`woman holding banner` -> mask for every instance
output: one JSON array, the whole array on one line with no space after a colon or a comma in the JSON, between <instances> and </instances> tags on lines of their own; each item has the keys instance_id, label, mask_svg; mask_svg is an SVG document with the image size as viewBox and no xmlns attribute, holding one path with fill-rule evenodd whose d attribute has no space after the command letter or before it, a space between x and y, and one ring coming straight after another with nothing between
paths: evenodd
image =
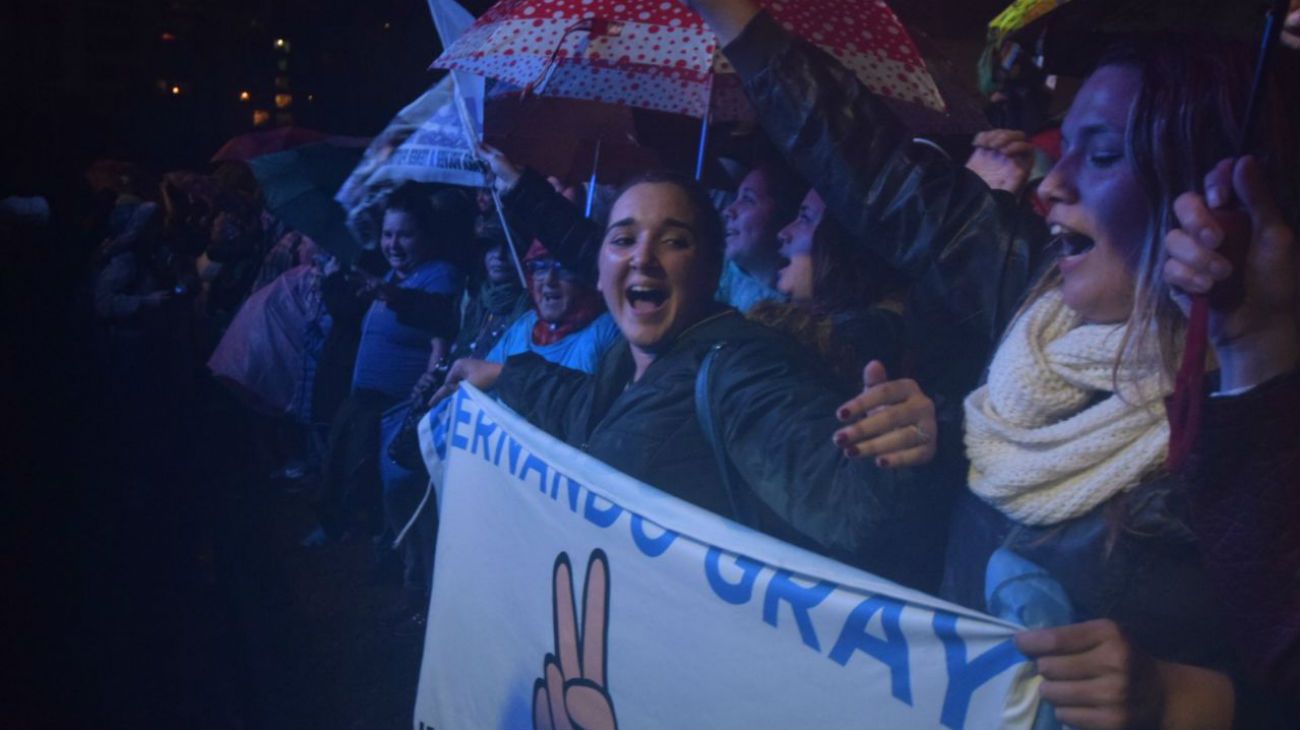
<instances>
[{"instance_id":1,"label":"woman holding banner","mask_svg":"<svg viewBox=\"0 0 1300 730\"><path fill-rule=\"evenodd\" d=\"M500 154L488 149L484 154L496 170L506 209L525 235L537 235L559 260L592 276L625 340L606 354L593 376L567 369L528 354L509 359L504 366L465 360L456 376L483 387L493 383L500 399L541 428L621 471L693 503L779 537L912 585L934 580L942 537L933 529L934 488L909 469L891 469L929 457L934 427L932 405L909 380L887 384L894 394L890 422L879 426L880 442L848 450L842 448L837 410L848 396L812 355L782 334L751 321L713 299L724 262L723 224L701 186L674 174L649 174L628 185L615 201L603 233L530 171L520 174Z\"/></svg>"},{"instance_id":2,"label":"woman holding banner","mask_svg":"<svg viewBox=\"0 0 1300 730\"><path fill-rule=\"evenodd\" d=\"M1064 156L1040 187L1061 253L1048 257L1046 237L1022 226L1008 203L964 169L907 154L902 130L887 109L834 61L790 36L748 0L695 0L693 5L717 31L769 134L827 197L828 207L841 223L920 287L940 332L958 322L995 351L986 382L965 401L965 430L970 490L955 512L944 592L956 600L984 607L985 562L996 547L1011 547L1063 583L1079 624L1021 634L1017 643L1043 673L1042 697L1054 703L1059 720L1073 727L1294 727L1288 700L1261 696L1243 680L1228 640L1229 627L1189 522L1187 482L1162 466L1169 439L1163 408L1186 323L1164 281L1194 282L1182 269L1162 267L1162 237L1174 224L1174 195L1202 188L1205 171L1231 153L1240 122L1224 110L1242 110L1247 66L1225 54L1181 47L1117 54L1104 61L1079 92L1064 123ZM1274 160L1269 171L1247 162L1238 193L1255 219L1256 240L1244 272L1249 290L1271 293L1240 314L1218 318L1212 334L1227 396L1207 406L1211 423L1232 406L1239 389L1285 393L1294 388L1297 363L1293 237L1265 238L1285 220L1265 199L1293 200L1294 166ZM1263 137L1274 155L1296 148L1275 136L1295 129L1295 121L1273 117ZM850 408L865 413L876 403L868 391ZM1219 229L1200 238L1218 244L1225 234ZM1229 270L1221 260L1209 269L1218 278Z\"/></svg>"}]
</instances>

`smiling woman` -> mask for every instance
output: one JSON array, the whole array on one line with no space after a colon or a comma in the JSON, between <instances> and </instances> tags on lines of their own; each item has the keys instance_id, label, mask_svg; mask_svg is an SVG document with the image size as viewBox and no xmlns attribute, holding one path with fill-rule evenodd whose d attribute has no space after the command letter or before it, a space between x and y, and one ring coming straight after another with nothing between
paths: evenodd
<instances>
[{"instance_id":1,"label":"smiling woman","mask_svg":"<svg viewBox=\"0 0 1300 730\"><path fill-rule=\"evenodd\" d=\"M751 321L713 299L722 265L724 238L722 222L702 188L689 179L669 173L646 175L629 183L615 201L604 229L585 219L534 173L524 172L507 190L502 203L523 236L536 235L565 266L593 277L625 341L613 346L591 375L554 365L531 353L510 358L502 367L468 366L467 379L479 386L494 381L498 397L534 424L625 473L679 497L779 537L915 586L936 578L940 540L928 512L936 488L906 469L884 469L871 460L848 457L832 438L843 426L835 413L848 395L810 354L784 335ZM898 450L924 449L934 426L928 400L893 406L901 427L880 426L882 433L899 432ZM704 400L713 417L701 418L695 394L702 361L715 351ZM720 436L716 452L707 434L716 430Z\"/></svg>"}]
</instances>

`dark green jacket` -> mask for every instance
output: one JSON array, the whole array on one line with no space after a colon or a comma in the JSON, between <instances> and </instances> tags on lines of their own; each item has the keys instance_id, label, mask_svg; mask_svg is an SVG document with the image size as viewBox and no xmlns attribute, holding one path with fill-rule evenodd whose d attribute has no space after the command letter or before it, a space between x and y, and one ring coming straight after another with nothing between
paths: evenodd
<instances>
[{"instance_id":1,"label":"dark green jacket","mask_svg":"<svg viewBox=\"0 0 1300 730\"><path fill-rule=\"evenodd\" d=\"M912 470L879 470L871 460L849 460L833 444L830 437L840 426L834 414L838 405L853 394L839 389L819 361L780 332L750 321L728 308L690 328L632 384L633 361L625 342L610 350L593 376L551 364L531 354L510 358L495 388L500 399L542 429L625 473L708 510L732 517L733 512L715 457L695 410L694 387L702 359L715 342L726 343L717 360L710 396L722 430L727 455L743 483L737 485L746 512L758 514L755 528L912 586L932 583L941 559L942 521L934 519L936 489Z\"/></svg>"}]
</instances>

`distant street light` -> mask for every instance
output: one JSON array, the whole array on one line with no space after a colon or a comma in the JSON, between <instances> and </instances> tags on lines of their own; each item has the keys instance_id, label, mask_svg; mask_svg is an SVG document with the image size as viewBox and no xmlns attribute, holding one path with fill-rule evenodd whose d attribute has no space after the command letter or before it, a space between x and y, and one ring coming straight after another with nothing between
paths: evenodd
<instances>
[{"instance_id":1,"label":"distant street light","mask_svg":"<svg viewBox=\"0 0 1300 730\"><path fill-rule=\"evenodd\" d=\"M170 89L171 95L178 95L182 93L182 88L178 85L173 85Z\"/></svg>"},{"instance_id":2,"label":"distant street light","mask_svg":"<svg viewBox=\"0 0 1300 730\"><path fill-rule=\"evenodd\" d=\"M251 100L251 94L248 90L240 91L238 96L239 100L243 102L247 102Z\"/></svg>"}]
</instances>

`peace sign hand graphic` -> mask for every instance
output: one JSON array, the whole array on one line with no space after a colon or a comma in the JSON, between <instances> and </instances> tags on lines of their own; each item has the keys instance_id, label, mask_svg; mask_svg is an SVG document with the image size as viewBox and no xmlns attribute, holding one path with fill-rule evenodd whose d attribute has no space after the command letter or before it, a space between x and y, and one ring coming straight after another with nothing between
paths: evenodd
<instances>
[{"instance_id":1,"label":"peace sign hand graphic","mask_svg":"<svg viewBox=\"0 0 1300 730\"><path fill-rule=\"evenodd\" d=\"M553 574L553 593L555 653L545 656L542 677L534 681L533 724L535 730L616 730L617 724L611 699L606 689L605 665L608 622L609 575L607 556L598 548L590 556L583 593L582 630L579 634L572 579L572 567L567 553L560 553L555 562Z\"/></svg>"}]
</instances>

